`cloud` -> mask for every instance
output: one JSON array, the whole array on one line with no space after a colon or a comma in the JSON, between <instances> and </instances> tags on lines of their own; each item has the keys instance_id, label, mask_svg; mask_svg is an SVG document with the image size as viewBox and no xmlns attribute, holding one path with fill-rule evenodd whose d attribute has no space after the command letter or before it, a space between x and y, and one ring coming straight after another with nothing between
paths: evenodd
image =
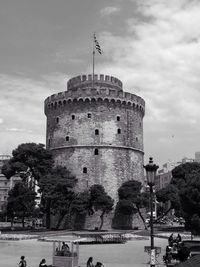
<instances>
[{"instance_id":1,"label":"cloud","mask_svg":"<svg viewBox=\"0 0 200 267\"><path fill-rule=\"evenodd\" d=\"M118 13L120 10L120 8L115 6L108 6L104 8L100 11L101 16L104 16L102 17L107 16L108 16Z\"/></svg>"},{"instance_id":2,"label":"cloud","mask_svg":"<svg viewBox=\"0 0 200 267\"><path fill-rule=\"evenodd\" d=\"M138 19L134 16L126 19L126 25L123 36L115 35L110 32L102 32L101 36L106 62L96 67L102 72L114 75L124 81L124 91L136 92L135 88L140 88L139 94L146 100L146 114L144 122L145 140L145 150L146 154L154 153L160 156L159 162L166 159L166 155L171 158L175 158L179 159L184 155L194 156L194 151L199 150L200 144L198 137L200 133L200 108L199 104L200 94L199 83L200 85L200 27L200 2L196 1L182 0L169 1L159 0L147 0L143 1L137 1L137 7L138 17L142 17L147 18L144 20ZM170 137L172 133L177 137L172 141ZM156 141L157 145L153 144L152 140Z\"/></svg>"},{"instance_id":3,"label":"cloud","mask_svg":"<svg viewBox=\"0 0 200 267\"><path fill-rule=\"evenodd\" d=\"M0 74L0 81L1 94L0 103L0 114L2 114L0 121L0 140L4 140L0 144L0 154L9 153L21 143L30 142L45 143L46 129L45 130L46 120L44 112L44 100L50 95L54 93L66 90L67 75L55 73L51 73L51 74L40 77L40 79L36 80L29 78L25 78L21 75L8 75Z\"/></svg>"}]
</instances>

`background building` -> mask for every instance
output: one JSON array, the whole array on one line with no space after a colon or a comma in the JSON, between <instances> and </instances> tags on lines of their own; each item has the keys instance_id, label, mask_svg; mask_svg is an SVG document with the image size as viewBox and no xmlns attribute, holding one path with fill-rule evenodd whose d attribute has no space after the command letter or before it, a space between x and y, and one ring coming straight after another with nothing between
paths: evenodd
<instances>
[{"instance_id":1,"label":"background building","mask_svg":"<svg viewBox=\"0 0 200 267\"><path fill-rule=\"evenodd\" d=\"M113 199L117 199L117 190L123 182L133 179L144 182L143 159L143 118L145 110L145 102L141 97L123 91L122 82L116 78L102 75L94 77L94 83L92 80L92 75L82 75L69 80L67 86L67 91L52 95L45 100L45 113L47 117L47 138L46 143L48 149L52 150L56 164L65 166L75 175L78 180L77 190L81 191L89 187L94 184L101 184Z\"/></svg>"},{"instance_id":2,"label":"background building","mask_svg":"<svg viewBox=\"0 0 200 267\"><path fill-rule=\"evenodd\" d=\"M195 162L199 162L200 164L200 152L195 152Z\"/></svg>"},{"instance_id":3,"label":"background building","mask_svg":"<svg viewBox=\"0 0 200 267\"><path fill-rule=\"evenodd\" d=\"M17 175L12 177L9 179L6 178L2 173L2 167L11 157L8 155L0 155L0 212L4 210L6 206L7 202L8 193L10 189L12 189L17 182L21 181L21 178L18 176Z\"/></svg>"}]
</instances>

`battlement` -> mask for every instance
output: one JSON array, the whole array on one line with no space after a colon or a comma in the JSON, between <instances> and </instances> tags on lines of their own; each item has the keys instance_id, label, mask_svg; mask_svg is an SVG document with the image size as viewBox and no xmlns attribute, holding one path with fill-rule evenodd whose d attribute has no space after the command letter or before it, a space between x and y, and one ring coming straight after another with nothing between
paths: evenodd
<instances>
[{"instance_id":1,"label":"battlement","mask_svg":"<svg viewBox=\"0 0 200 267\"><path fill-rule=\"evenodd\" d=\"M45 101L45 114L56 109L66 106L71 103L79 102L105 102L105 104L114 103L118 105L126 105L130 108L138 109L140 111L144 114L145 110L145 101L140 97L134 94L129 93L122 90L122 82L116 78L111 76L97 75L94 76L94 88L92 80L92 75L84 75L78 76L70 79L67 84L69 90L62 92L49 96Z\"/></svg>"},{"instance_id":2,"label":"battlement","mask_svg":"<svg viewBox=\"0 0 200 267\"><path fill-rule=\"evenodd\" d=\"M143 114L144 116L145 110L145 101L140 97L134 94L128 93L129 92L118 91L111 89L107 88L97 89L90 88L84 89L79 88L74 90L67 91L52 95L45 100L45 114L52 110L53 111L56 109L61 108L75 102L105 102L106 105L110 103L120 105L126 105L130 108L132 108L140 110Z\"/></svg>"},{"instance_id":3,"label":"battlement","mask_svg":"<svg viewBox=\"0 0 200 267\"><path fill-rule=\"evenodd\" d=\"M80 75L76 77L71 78L68 82L67 85L67 89L70 90L75 90L79 88L83 89L95 87L93 88L99 88L106 87L114 89L120 91L122 91L123 86L122 82L118 79L112 76L100 74L100 75L95 74L94 77L94 82L92 79L92 74L88 74L90 75Z\"/></svg>"}]
</instances>

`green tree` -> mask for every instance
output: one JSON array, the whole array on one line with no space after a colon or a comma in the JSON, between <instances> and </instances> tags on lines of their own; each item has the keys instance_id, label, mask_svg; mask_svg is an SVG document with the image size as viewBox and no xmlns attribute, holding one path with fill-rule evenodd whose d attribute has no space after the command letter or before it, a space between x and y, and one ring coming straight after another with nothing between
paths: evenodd
<instances>
[{"instance_id":1,"label":"green tree","mask_svg":"<svg viewBox=\"0 0 200 267\"><path fill-rule=\"evenodd\" d=\"M114 201L105 191L104 187L101 185L96 184L90 187L90 202L91 208L95 211L101 211L100 219L101 221L99 228L101 230L104 222L104 215L107 214L112 211L113 205L114 205Z\"/></svg>"},{"instance_id":2,"label":"green tree","mask_svg":"<svg viewBox=\"0 0 200 267\"><path fill-rule=\"evenodd\" d=\"M8 193L7 213L11 218L11 224L13 224L13 220L16 215L22 219L22 225L24 228L25 218L26 217L30 216L34 210L35 206L35 199L36 193L25 184L20 182L15 185Z\"/></svg>"},{"instance_id":3,"label":"green tree","mask_svg":"<svg viewBox=\"0 0 200 267\"><path fill-rule=\"evenodd\" d=\"M144 218L142 214L141 209L147 207L149 203L149 194L145 192L142 192L142 186L141 182L134 180L129 180L131 181L124 182L118 190L119 200L128 200L127 204L129 205L129 202L131 202L134 208L134 210L138 213L144 224L144 225L146 229L146 226Z\"/></svg>"},{"instance_id":4,"label":"green tree","mask_svg":"<svg viewBox=\"0 0 200 267\"><path fill-rule=\"evenodd\" d=\"M75 197L74 189L75 183L76 185L77 180L66 168L61 166L56 166L58 167L53 168L45 175L43 177L39 182L40 191L42 195L42 202L41 204L46 215L46 226L48 230L51 226L51 215L58 215L59 218L56 226L58 229L65 215L69 213L71 204Z\"/></svg>"},{"instance_id":5,"label":"green tree","mask_svg":"<svg viewBox=\"0 0 200 267\"><path fill-rule=\"evenodd\" d=\"M53 165L53 161L51 152L45 149L43 144L29 143L25 143L20 145L12 152L12 157L2 168L2 172L9 180L9 178L17 173L19 173L22 179L22 180L26 180L27 178L32 179L32 181L36 180L38 181L51 169Z\"/></svg>"},{"instance_id":6,"label":"green tree","mask_svg":"<svg viewBox=\"0 0 200 267\"><path fill-rule=\"evenodd\" d=\"M85 220L87 214L91 214L92 212L90 202L90 192L86 190L86 191L78 193L77 193L75 198L72 202L71 207L71 213L73 216L74 217L73 228L77 230L80 230L84 228Z\"/></svg>"},{"instance_id":7,"label":"green tree","mask_svg":"<svg viewBox=\"0 0 200 267\"><path fill-rule=\"evenodd\" d=\"M134 206L131 200L127 199L120 199L117 203L115 210L115 214L114 215L112 224L113 228L122 229L132 229L132 218L133 214L137 212L136 208Z\"/></svg>"},{"instance_id":8,"label":"green tree","mask_svg":"<svg viewBox=\"0 0 200 267\"><path fill-rule=\"evenodd\" d=\"M181 209L181 206L179 192L178 188L174 185L173 184L169 184L168 186L162 189L157 192L156 193L156 198L158 202L167 203L169 203L168 209L164 211L162 215L160 216L159 216L158 220L163 217L167 215L168 214L170 210L175 209L176 211L176 212L180 213Z\"/></svg>"},{"instance_id":9,"label":"green tree","mask_svg":"<svg viewBox=\"0 0 200 267\"><path fill-rule=\"evenodd\" d=\"M197 222L197 216L200 216L200 163L188 163L182 164L178 166L172 170L172 178L170 183L168 187L164 189L157 193L157 197L158 201L166 202L170 200L171 204L170 208L174 208L176 213L182 216L185 220L185 225L186 229L191 229L193 224L192 220Z\"/></svg>"}]
</instances>

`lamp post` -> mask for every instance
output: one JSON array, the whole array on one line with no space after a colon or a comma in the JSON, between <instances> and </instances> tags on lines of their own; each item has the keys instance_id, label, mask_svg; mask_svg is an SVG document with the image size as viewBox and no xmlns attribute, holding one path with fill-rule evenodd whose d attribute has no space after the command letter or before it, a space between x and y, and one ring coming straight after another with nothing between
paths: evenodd
<instances>
[{"instance_id":1,"label":"lamp post","mask_svg":"<svg viewBox=\"0 0 200 267\"><path fill-rule=\"evenodd\" d=\"M153 159L151 156L149 159L149 164L145 165L147 166L142 166L145 168L146 172L147 180L147 184L149 185L150 191L150 234L151 246L150 261L150 265L151 267L155 267L155 255L154 238L153 220L153 187L155 184L156 171L160 167L153 163Z\"/></svg>"}]
</instances>

